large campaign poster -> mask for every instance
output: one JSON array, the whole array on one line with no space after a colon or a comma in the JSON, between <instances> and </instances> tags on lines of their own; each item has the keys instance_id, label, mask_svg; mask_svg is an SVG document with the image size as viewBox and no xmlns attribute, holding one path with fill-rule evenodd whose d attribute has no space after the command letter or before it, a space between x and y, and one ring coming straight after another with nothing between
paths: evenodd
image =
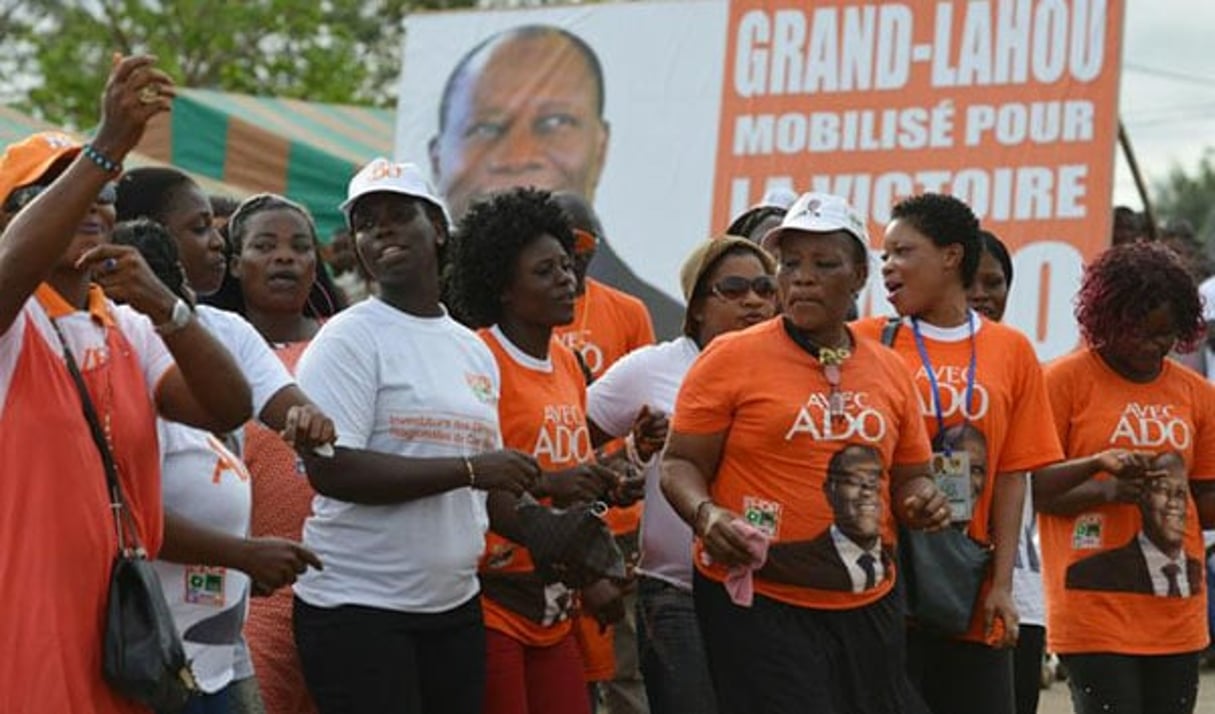
<instances>
[{"instance_id":1,"label":"large campaign poster","mask_svg":"<svg viewBox=\"0 0 1215 714\"><path fill-rule=\"evenodd\" d=\"M591 273L647 299L661 334L677 332L682 308L677 273L686 253L697 241L717 233L774 187L842 194L868 217L873 254L870 283L858 301L862 314L890 314L880 275L881 238L891 208L900 198L924 191L950 192L971 204L984 223L1013 249L1016 276L1006 319L1029 335L1043 360L1067 353L1080 341L1071 306L1085 261L1108 244L1124 3L1114 0L1002 0L963 2L858 2L847 0L689 0L425 14L407 20L396 142L397 158L427 166L457 220L471 201L512 184L575 191L592 200L605 226L606 239Z\"/></svg>"}]
</instances>

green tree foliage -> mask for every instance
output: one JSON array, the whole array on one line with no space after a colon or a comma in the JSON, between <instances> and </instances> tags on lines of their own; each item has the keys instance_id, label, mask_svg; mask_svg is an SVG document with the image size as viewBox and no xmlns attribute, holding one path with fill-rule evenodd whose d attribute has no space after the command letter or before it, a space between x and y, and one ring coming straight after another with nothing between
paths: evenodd
<instances>
[{"instance_id":1,"label":"green tree foliage","mask_svg":"<svg viewBox=\"0 0 1215 714\"><path fill-rule=\"evenodd\" d=\"M48 121L74 128L88 128L96 118L97 100L114 52L155 54L161 66L183 86L329 102L390 106L394 101L401 54L404 16L411 11L473 6L475 0L105 0L35 0L16 3L0 0L0 56L9 60L7 70L29 78L29 87L15 93L22 108ZM5 13L7 5L19 8Z\"/></svg>"},{"instance_id":2,"label":"green tree foliage","mask_svg":"<svg viewBox=\"0 0 1215 714\"><path fill-rule=\"evenodd\" d=\"M1201 158L1195 171L1189 174L1179 166L1174 166L1166 179L1155 183L1154 190L1155 211L1161 219L1185 219L1193 226L1197 238L1210 248L1215 230L1215 153L1209 148Z\"/></svg>"}]
</instances>

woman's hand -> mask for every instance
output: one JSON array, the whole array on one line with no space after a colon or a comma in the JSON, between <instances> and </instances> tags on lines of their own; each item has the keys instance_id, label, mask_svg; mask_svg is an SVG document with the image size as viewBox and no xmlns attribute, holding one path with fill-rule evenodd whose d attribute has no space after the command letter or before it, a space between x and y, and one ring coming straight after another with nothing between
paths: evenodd
<instances>
[{"instance_id":1,"label":"woman's hand","mask_svg":"<svg viewBox=\"0 0 1215 714\"><path fill-rule=\"evenodd\" d=\"M633 422L630 432L637 455L642 462L646 462L662 449L665 444L669 429L669 421L667 415L657 410L652 411L648 405L643 405Z\"/></svg>"},{"instance_id":2,"label":"woman's hand","mask_svg":"<svg viewBox=\"0 0 1215 714\"><path fill-rule=\"evenodd\" d=\"M299 453L320 453L326 445L332 447L337 437L334 422L313 404L297 404L289 408L284 421L284 427L280 435L285 442Z\"/></svg>"},{"instance_id":3,"label":"woman's hand","mask_svg":"<svg viewBox=\"0 0 1215 714\"><path fill-rule=\"evenodd\" d=\"M617 476L613 470L596 463L585 463L563 471L542 473L536 495L552 497L555 507L567 507L574 504L603 499L616 487Z\"/></svg>"},{"instance_id":4,"label":"woman's hand","mask_svg":"<svg viewBox=\"0 0 1215 714\"><path fill-rule=\"evenodd\" d=\"M904 483L892 500L899 505L898 518L903 525L913 530L936 531L949 527L951 520L951 512L947 498L928 476L918 476Z\"/></svg>"},{"instance_id":5,"label":"woman's hand","mask_svg":"<svg viewBox=\"0 0 1215 714\"><path fill-rule=\"evenodd\" d=\"M748 543L730 524L740 518L736 513L710 502L706 502L697 508L693 530L702 540L702 544L712 561L728 567L750 565L753 559Z\"/></svg>"},{"instance_id":6,"label":"woman's hand","mask_svg":"<svg viewBox=\"0 0 1215 714\"><path fill-rule=\"evenodd\" d=\"M149 118L169 110L175 93L173 80L162 71L155 68L156 57L144 55L125 57L116 54L113 58L113 67L103 92L101 122L91 145L106 158L119 163L139 143Z\"/></svg>"},{"instance_id":7,"label":"woman's hand","mask_svg":"<svg viewBox=\"0 0 1215 714\"><path fill-rule=\"evenodd\" d=\"M254 584L254 593L258 595L267 595L277 589L294 583L299 575L303 574L309 566L320 570L324 568L319 558L311 551L296 542L279 538L266 537L245 539L236 568L248 575Z\"/></svg>"},{"instance_id":8,"label":"woman's hand","mask_svg":"<svg viewBox=\"0 0 1215 714\"><path fill-rule=\"evenodd\" d=\"M990 646L998 648L1010 648L1016 645L1019 634L1019 617L1009 589L993 588L988 594L984 603L984 628L985 640Z\"/></svg>"},{"instance_id":9,"label":"woman's hand","mask_svg":"<svg viewBox=\"0 0 1215 714\"><path fill-rule=\"evenodd\" d=\"M601 632L610 626L624 619L625 611L623 597L635 588L635 581L619 581L607 578L603 578L582 589L581 593L583 609L595 619L599 626Z\"/></svg>"},{"instance_id":10,"label":"woman's hand","mask_svg":"<svg viewBox=\"0 0 1215 714\"><path fill-rule=\"evenodd\" d=\"M168 289L152 271L138 250L130 246L107 244L90 249L80 257L75 266L78 270L91 272L93 281L102 287L106 295L117 302L129 304L132 308L148 317L156 325L168 322L178 297Z\"/></svg>"},{"instance_id":11,"label":"woman's hand","mask_svg":"<svg viewBox=\"0 0 1215 714\"><path fill-rule=\"evenodd\" d=\"M472 480L474 488L489 491L508 491L518 496L532 489L542 476L540 468L534 457L515 450L506 449L479 454L469 458L468 462L472 467Z\"/></svg>"}]
</instances>

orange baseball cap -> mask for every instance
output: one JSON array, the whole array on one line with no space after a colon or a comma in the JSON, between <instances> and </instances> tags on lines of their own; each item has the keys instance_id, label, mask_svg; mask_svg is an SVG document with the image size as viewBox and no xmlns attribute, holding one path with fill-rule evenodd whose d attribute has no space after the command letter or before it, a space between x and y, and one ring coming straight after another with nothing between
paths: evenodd
<instances>
[{"instance_id":1,"label":"orange baseball cap","mask_svg":"<svg viewBox=\"0 0 1215 714\"><path fill-rule=\"evenodd\" d=\"M82 146L79 141L66 134L58 132L40 132L8 146L0 157L0 203L7 199L14 189L34 183L48 173L56 163L74 158L81 150Z\"/></svg>"}]
</instances>

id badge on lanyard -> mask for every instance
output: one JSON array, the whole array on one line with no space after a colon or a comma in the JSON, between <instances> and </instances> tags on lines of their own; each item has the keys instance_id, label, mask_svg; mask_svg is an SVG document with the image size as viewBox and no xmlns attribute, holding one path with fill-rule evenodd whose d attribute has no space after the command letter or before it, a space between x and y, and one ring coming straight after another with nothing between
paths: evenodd
<instances>
[{"instance_id":1,"label":"id badge on lanyard","mask_svg":"<svg viewBox=\"0 0 1215 714\"><path fill-rule=\"evenodd\" d=\"M931 472L937 486L948 499L952 522L956 524L968 523L973 519L975 495L971 477L971 454L964 449L958 450L944 436L946 430L938 385L933 367L922 337L917 320L913 319L912 324L915 343L932 389L932 403L938 427L937 433L944 443L942 451L934 451L931 463ZM963 432L968 424L975 382L976 362L974 315L972 311L968 315L970 334L971 354L968 368L965 396Z\"/></svg>"},{"instance_id":2,"label":"id badge on lanyard","mask_svg":"<svg viewBox=\"0 0 1215 714\"><path fill-rule=\"evenodd\" d=\"M970 455L966 450L956 451L948 449L944 451L934 452L931 463L933 477L937 486L947 498L951 512L951 520L955 523L969 523L973 516L974 506L973 488L970 473Z\"/></svg>"}]
</instances>

